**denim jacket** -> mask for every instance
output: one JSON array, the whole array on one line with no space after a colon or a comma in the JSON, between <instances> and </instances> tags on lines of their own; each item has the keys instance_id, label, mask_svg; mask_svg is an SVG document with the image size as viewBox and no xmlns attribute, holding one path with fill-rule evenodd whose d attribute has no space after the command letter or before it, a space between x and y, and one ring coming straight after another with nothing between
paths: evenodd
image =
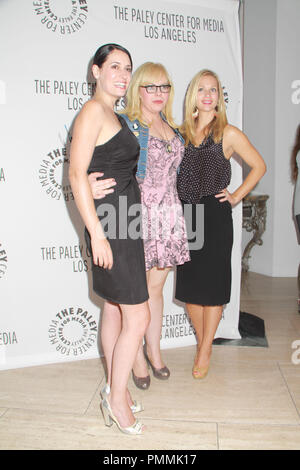
<instances>
[{"instance_id":1,"label":"denim jacket","mask_svg":"<svg viewBox=\"0 0 300 470\"><path fill-rule=\"evenodd\" d=\"M140 153L137 168L136 176L141 179L144 179L146 172L148 151L149 129L150 128L142 126L140 122L136 120L131 121L126 114L120 114L125 120L129 128L133 133L136 137L140 145ZM174 131L178 136L182 143L184 143L184 139L177 129L175 127ZM163 114L160 114L165 122L166 120ZM177 172L179 172L179 168L178 166Z\"/></svg>"}]
</instances>

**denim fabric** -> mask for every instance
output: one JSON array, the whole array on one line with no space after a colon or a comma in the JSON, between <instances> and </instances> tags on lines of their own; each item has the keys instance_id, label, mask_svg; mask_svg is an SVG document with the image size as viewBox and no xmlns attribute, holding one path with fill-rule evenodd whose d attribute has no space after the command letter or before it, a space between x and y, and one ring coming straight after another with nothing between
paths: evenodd
<instances>
[{"instance_id":1,"label":"denim fabric","mask_svg":"<svg viewBox=\"0 0 300 470\"><path fill-rule=\"evenodd\" d=\"M136 137L139 142L140 146L140 154L137 166L137 171L136 176L141 179L144 179L146 172L148 151L149 127L143 127L139 121L134 119L132 122L126 114L120 114L125 120L129 128L133 133ZM184 140L183 138L177 129L173 129L180 139L183 144ZM166 120L163 114L161 115L165 122ZM179 166L177 171L179 174Z\"/></svg>"}]
</instances>

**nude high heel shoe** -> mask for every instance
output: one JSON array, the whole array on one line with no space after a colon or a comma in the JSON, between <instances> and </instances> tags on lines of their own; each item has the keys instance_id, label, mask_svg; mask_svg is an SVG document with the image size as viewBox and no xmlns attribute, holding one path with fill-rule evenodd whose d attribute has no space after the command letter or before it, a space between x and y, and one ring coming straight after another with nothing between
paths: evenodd
<instances>
[{"instance_id":1,"label":"nude high heel shoe","mask_svg":"<svg viewBox=\"0 0 300 470\"><path fill-rule=\"evenodd\" d=\"M134 400L132 405L130 407L133 413L137 413L143 411L144 411L144 407L142 403L135 400ZM101 389L100 394L102 398L102 399L107 398L110 393L110 386L106 383L104 387Z\"/></svg>"},{"instance_id":2,"label":"nude high heel shoe","mask_svg":"<svg viewBox=\"0 0 300 470\"><path fill-rule=\"evenodd\" d=\"M194 366L193 369L192 374L195 379L204 379L206 376L208 372L209 368L209 366L207 367L200 367Z\"/></svg>"},{"instance_id":3,"label":"nude high heel shoe","mask_svg":"<svg viewBox=\"0 0 300 470\"><path fill-rule=\"evenodd\" d=\"M198 345L197 347L197 353L194 360L194 364L192 372L193 377L196 379L204 379L208 373L209 369L209 365L205 367L198 367L196 364L200 349Z\"/></svg>"},{"instance_id":4,"label":"nude high heel shoe","mask_svg":"<svg viewBox=\"0 0 300 470\"><path fill-rule=\"evenodd\" d=\"M105 423L106 426L110 427L115 423L121 432L128 435L140 435L142 434L144 430L144 426L137 420L136 419L132 426L126 427L122 427L115 416L114 416L109 402L107 398L104 398L100 405L103 415Z\"/></svg>"}]
</instances>

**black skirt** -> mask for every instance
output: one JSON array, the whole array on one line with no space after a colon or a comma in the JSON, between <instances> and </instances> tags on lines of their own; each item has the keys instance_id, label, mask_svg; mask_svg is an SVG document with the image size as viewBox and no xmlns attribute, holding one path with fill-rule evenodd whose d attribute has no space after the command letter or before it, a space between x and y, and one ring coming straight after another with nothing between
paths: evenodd
<instances>
[{"instance_id":1,"label":"black skirt","mask_svg":"<svg viewBox=\"0 0 300 470\"><path fill-rule=\"evenodd\" d=\"M229 303L231 292L231 256L233 240L233 233L232 210L229 201L221 202L214 195L202 197L201 202L203 205L204 211L197 212L197 204L191 204L189 211L187 205L183 202L186 224L189 233L191 227L194 232L201 232L200 228L204 228L203 235L204 239L202 248L196 247L197 243L191 242L189 239L191 261L177 267L176 286L176 299L187 303L210 306L223 305ZM186 215L192 211L192 217ZM199 224L204 224L204 227L200 227Z\"/></svg>"}]
</instances>

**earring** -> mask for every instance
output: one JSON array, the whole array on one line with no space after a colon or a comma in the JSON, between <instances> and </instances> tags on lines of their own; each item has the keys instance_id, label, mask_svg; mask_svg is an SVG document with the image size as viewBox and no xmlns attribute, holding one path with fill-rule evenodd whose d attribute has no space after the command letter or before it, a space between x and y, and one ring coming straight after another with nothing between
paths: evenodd
<instances>
[{"instance_id":1,"label":"earring","mask_svg":"<svg viewBox=\"0 0 300 470\"><path fill-rule=\"evenodd\" d=\"M192 114L192 116L194 119L198 117L199 113L199 111L197 107L196 109Z\"/></svg>"}]
</instances>

